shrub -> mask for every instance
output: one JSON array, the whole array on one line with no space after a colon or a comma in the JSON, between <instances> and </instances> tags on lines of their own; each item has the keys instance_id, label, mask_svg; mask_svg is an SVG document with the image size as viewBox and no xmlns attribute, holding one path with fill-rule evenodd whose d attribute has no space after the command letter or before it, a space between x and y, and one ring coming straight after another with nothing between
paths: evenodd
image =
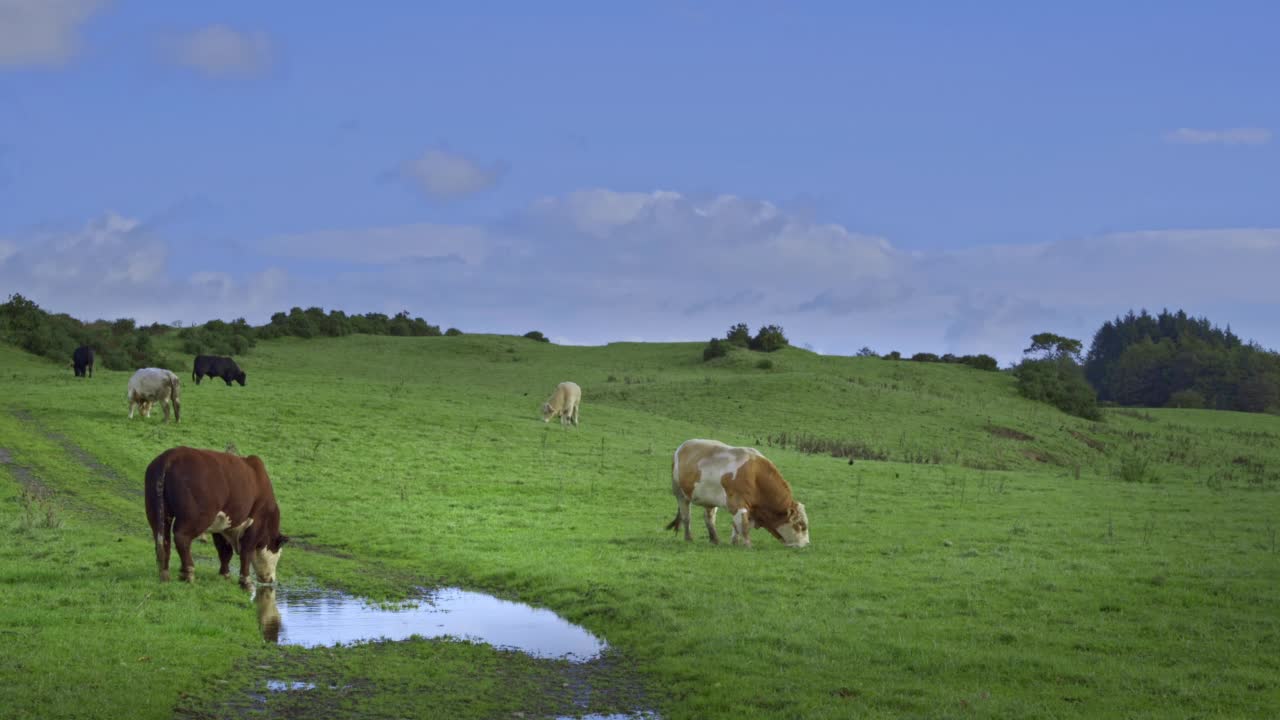
<instances>
[{"instance_id":1,"label":"shrub","mask_svg":"<svg viewBox=\"0 0 1280 720\"><path fill-rule=\"evenodd\" d=\"M756 364L756 368L763 370L770 370L774 367L773 360L766 358L761 358Z\"/></svg>"},{"instance_id":2,"label":"shrub","mask_svg":"<svg viewBox=\"0 0 1280 720\"><path fill-rule=\"evenodd\" d=\"M911 361L920 362L939 362L940 360L939 356L933 353L924 352L920 352L913 355L910 359Z\"/></svg>"},{"instance_id":3,"label":"shrub","mask_svg":"<svg viewBox=\"0 0 1280 720\"><path fill-rule=\"evenodd\" d=\"M1197 391L1188 389L1175 392L1171 395L1169 400L1166 404L1167 407L1174 408L1201 409L1205 406L1203 395Z\"/></svg>"},{"instance_id":4,"label":"shrub","mask_svg":"<svg viewBox=\"0 0 1280 720\"><path fill-rule=\"evenodd\" d=\"M450 327L445 331L444 335L450 337L454 337L463 335L462 331L454 327Z\"/></svg>"},{"instance_id":5,"label":"shrub","mask_svg":"<svg viewBox=\"0 0 1280 720\"><path fill-rule=\"evenodd\" d=\"M787 346L788 342L781 326L773 325L766 325L760 329L749 345L751 350L766 352L773 352Z\"/></svg>"},{"instance_id":6,"label":"shrub","mask_svg":"<svg viewBox=\"0 0 1280 720\"><path fill-rule=\"evenodd\" d=\"M728 343L733 346L745 348L749 347L751 343L751 337L749 329L745 323L740 323L731 327L725 338Z\"/></svg>"},{"instance_id":7,"label":"shrub","mask_svg":"<svg viewBox=\"0 0 1280 720\"><path fill-rule=\"evenodd\" d=\"M883 358L889 360L901 360L901 352L894 350L884 355Z\"/></svg>"},{"instance_id":8,"label":"shrub","mask_svg":"<svg viewBox=\"0 0 1280 720\"><path fill-rule=\"evenodd\" d=\"M1101 414L1097 406L1096 393L1086 380L1081 367L1067 354L1054 359L1024 360L1015 369L1018 392L1029 399L1048 403L1069 414L1091 420L1101 420Z\"/></svg>"},{"instance_id":9,"label":"shrub","mask_svg":"<svg viewBox=\"0 0 1280 720\"><path fill-rule=\"evenodd\" d=\"M975 356L964 356L961 360L967 365L976 369L986 371L996 371L998 368L998 362L994 357L984 354L980 354Z\"/></svg>"},{"instance_id":10,"label":"shrub","mask_svg":"<svg viewBox=\"0 0 1280 720\"><path fill-rule=\"evenodd\" d=\"M704 349L703 356L704 363L716 358L727 356L731 345L728 341L717 338L712 338Z\"/></svg>"},{"instance_id":11,"label":"shrub","mask_svg":"<svg viewBox=\"0 0 1280 720\"><path fill-rule=\"evenodd\" d=\"M533 330L523 335L524 338L530 339L539 342L550 343L549 339L545 337L543 333L537 330Z\"/></svg>"},{"instance_id":12,"label":"shrub","mask_svg":"<svg viewBox=\"0 0 1280 720\"><path fill-rule=\"evenodd\" d=\"M868 346L864 346L858 350L855 357L878 357L877 353Z\"/></svg>"}]
</instances>

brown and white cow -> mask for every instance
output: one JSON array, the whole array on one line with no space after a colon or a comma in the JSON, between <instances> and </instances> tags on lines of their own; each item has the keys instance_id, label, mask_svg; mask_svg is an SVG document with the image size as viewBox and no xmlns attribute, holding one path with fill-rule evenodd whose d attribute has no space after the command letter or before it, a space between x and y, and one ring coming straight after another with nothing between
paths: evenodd
<instances>
[{"instance_id":1,"label":"brown and white cow","mask_svg":"<svg viewBox=\"0 0 1280 720\"><path fill-rule=\"evenodd\" d=\"M180 421L180 378L174 373L164 368L144 368L136 371L128 382L127 397L129 404L129 418L133 419L135 408L140 409L144 417L149 417L153 403L159 402L164 412L165 422L169 420L169 404L173 407L174 422Z\"/></svg>"},{"instance_id":2,"label":"brown and white cow","mask_svg":"<svg viewBox=\"0 0 1280 720\"><path fill-rule=\"evenodd\" d=\"M562 425L568 421L577 427L579 418L579 408L581 400L581 388L575 383L566 381L559 384L551 395L541 408L542 417L545 423L554 417L559 417Z\"/></svg>"},{"instance_id":3,"label":"brown and white cow","mask_svg":"<svg viewBox=\"0 0 1280 720\"><path fill-rule=\"evenodd\" d=\"M237 552L240 558L240 585L247 589L251 587L249 568L251 561L260 583L273 583L282 546L289 538L280 534L280 511L262 459L254 455L246 457L210 450L176 447L166 451L153 460L146 469L145 494L146 514L154 536L158 569L161 581L169 581L170 531L182 564L180 579L189 582L193 580L194 566L191 554L191 542L206 531L212 533L220 561L220 574L229 578L231 556Z\"/></svg>"},{"instance_id":4,"label":"brown and white cow","mask_svg":"<svg viewBox=\"0 0 1280 720\"><path fill-rule=\"evenodd\" d=\"M719 543L715 520L718 507L733 512L733 544L743 543L750 548L749 529L761 526L789 547L803 547L809 543L809 527L804 505L795 501L789 485L774 464L753 448L730 446L716 440L692 439L680 445L673 456L672 489L678 503L676 518L665 527L678 531L683 524L686 541L691 541L690 504L704 507L705 521L712 544Z\"/></svg>"}]
</instances>

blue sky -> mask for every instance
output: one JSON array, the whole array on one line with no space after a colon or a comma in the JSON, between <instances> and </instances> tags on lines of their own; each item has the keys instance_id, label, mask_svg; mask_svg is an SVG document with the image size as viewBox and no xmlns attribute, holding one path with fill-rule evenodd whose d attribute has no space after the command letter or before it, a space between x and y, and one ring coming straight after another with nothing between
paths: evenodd
<instances>
[{"instance_id":1,"label":"blue sky","mask_svg":"<svg viewBox=\"0 0 1280 720\"><path fill-rule=\"evenodd\" d=\"M1280 346L1280 282L1280 92L1279 8L1270 3L857 3L851 2L457 3L185 3L0 0L0 291L21 291L53 311L167 321L244 316L255 322L291 305L411 313L466 330L520 332L536 327L565 343L706 338L737 322L780 322L792 339L821 351L986 352L1012 361L1034 331L1050 330L1088 340L1100 322L1132 308L1183 307L1274 348Z\"/></svg>"}]
</instances>

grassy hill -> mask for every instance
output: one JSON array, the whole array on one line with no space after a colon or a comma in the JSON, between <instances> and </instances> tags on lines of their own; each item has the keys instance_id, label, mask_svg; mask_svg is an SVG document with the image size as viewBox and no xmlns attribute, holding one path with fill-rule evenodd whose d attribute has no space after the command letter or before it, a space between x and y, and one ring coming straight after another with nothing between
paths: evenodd
<instances>
[{"instance_id":1,"label":"grassy hill","mask_svg":"<svg viewBox=\"0 0 1280 720\"><path fill-rule=\"evenodd\" d=\"M290 717L367 716L536 717L654 707L665 717L1266 717L1280 708L1280 417L1190 410L1116 411L1094 424L1018 397L1009 376L958 366L820 356L793 348L771 354L767 371L747 352L703 364L700 344L615 344L600 348L558 347L509 336L446 337L266 341L242 359L248 386L194 385L185 364L182 424L125 418L126 372L74 379L70 370L0 345L0 525L10 541L0 545L0 704L25 717L215 717L263 710ZM337 650L298 651L262 645L247 595L217 577L212 547L198 545L196 584L158 584L140 493L145 464L178 443L220 449L229 443L265 459L281 503L284 531L297 539L280 561L282 583L305 580L394 601L421 585L456 584L551 608L602 637L615 649L595 683L612 688L578 710L559 689L576 683L574 668L462 643L411 642ZM662 528L676 512L670 489L671 452L691 436L757 446L775 461L809 511L813 545L792 551L758 530L753 550L682 541ZM539 422L538 406L562 379L583 386L582 425L567 429ZM256 699L265 676L317 681L317 690Z\"/></svg>"}]
</instances>

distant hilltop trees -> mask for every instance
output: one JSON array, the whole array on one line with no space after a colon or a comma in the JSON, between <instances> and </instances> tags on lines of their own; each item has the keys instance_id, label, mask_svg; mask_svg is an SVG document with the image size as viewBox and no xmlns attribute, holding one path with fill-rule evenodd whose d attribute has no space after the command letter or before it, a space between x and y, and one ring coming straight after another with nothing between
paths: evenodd
<instances>
[{"instance_id":1,"label":"distant hilltop trees","mask_svg":"<svg viewBox=\"0 0 1280 720\"><path fill-rule=\"evenodd\" d=\"M731 327L724 338L712 338L704 349L703 360L707 361L728 355L731 349L736 347L759 352L773 352L790 345L781 326L771 324L762 326L753 337L748 326L742 322Z\"/></svg>"},{"instance_id":2,"label":"distant hilltop trees","mask_svg":"<svg viewBox=\"0 0 1280 720\"><path fill-rule=\"evenodd\" d=\"M1185 407L1259 412L1280 410L1280 356L1253 343L1245 343L1228 328L1213 326L1207 318L1193 318L1181 310L1172 313L1165 309L1154 317L1144 310L1136 315L1132 312L1105 323L1095 334L1084 363L1084 373L1102 401L1149 407Z\"/></svg>"},{"instance_id":3,"label":"distant hilltop trees","mask_svg":"<svg viewBox=\"0 0 1280 720\"><path fill-rule=\"evenodd\" d=\"M81 345L93 346L100 366L115 370L127 370L150 365L163 365L163 360L151 341L154 336L176 332L184 352L190 354L240 355L246 353L260 340L288 336L305 338L342 336L352 334L419 336L462 335L460 330L452 328L445 332L420 317L411 317L407 311L391 316L380 313L349 315L340 310L325 311L318 307L273 313L269 323L254 327L241 318L228 322L217 320L184 328L157 323L139 328L133 319L102 320L86 323L65 314L51 314L20 294L13 294L0 308L0 338L29 352L62 361L70 358L75 348Z\"/></svg>"}]
</instances>

